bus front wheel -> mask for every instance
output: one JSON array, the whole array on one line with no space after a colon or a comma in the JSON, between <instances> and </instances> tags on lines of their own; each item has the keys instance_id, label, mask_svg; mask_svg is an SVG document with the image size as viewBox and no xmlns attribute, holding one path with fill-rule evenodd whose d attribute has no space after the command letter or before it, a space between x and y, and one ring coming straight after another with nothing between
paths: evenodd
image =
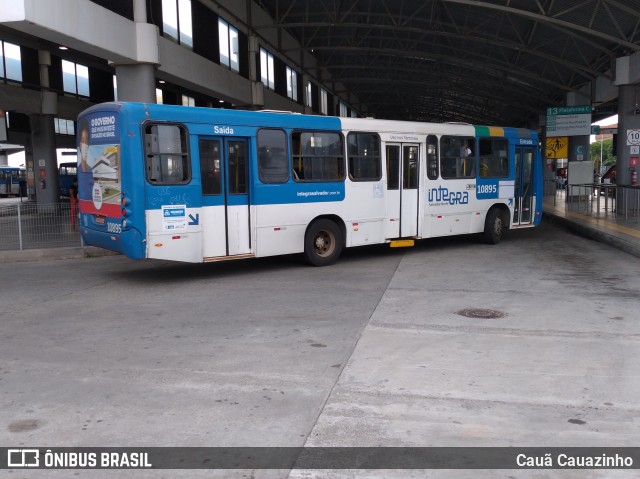
<instances>
[{"instance_id":1,"label":"bus front wheel","mask_svg":"<svg viewBox=\"0 0 640 479\"><path fill-rule=\"evenodd\" d=\"M340 256L343 244L341 232L339 226L331 220L325 219L320 219L310 225L305 235L304 252L304 257L309 264L316 266L327 266L335 263Z\"/></svg>"},{"instance_id":2,"label":"bus front wheel","mask_svg":"<svg viewBox=\"0 0 640 479\"><path fill-rule=\"evenodd\" d=\"M497 208L493 208L488 212L485 222L483 237L486 243L491 244L497 244L502 240L504 233L504 220L501 211Z\"/></svg>"}]
</instances>

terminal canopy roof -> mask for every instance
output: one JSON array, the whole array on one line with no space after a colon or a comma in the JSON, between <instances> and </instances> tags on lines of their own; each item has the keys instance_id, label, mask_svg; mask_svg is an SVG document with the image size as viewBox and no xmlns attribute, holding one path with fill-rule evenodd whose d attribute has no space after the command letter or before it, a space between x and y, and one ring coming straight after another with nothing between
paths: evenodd
<instances>
[{"instance_id":1,"label":"terminal canopy roof","mask_svg":"<svg viewBox=\"0 0 640 479\"><path fill-rule=\"evenodd\" d=\"M321 68L315 72L317 78L327 79L327 73L335 84L335 93L352 93L352 105L366 115L381 118L429 121L453 121L514 126L529 126L549 106L564 104L566 93L579 90L599 76L610 79L615 73L615 58L632 54L640 50L640 0L259 0L260 4L272 14L277 28L284 29L297 38L303 49L316 57ZM617 113L615 103L597 105L602 117ZM300 52L283 49L284 55L299 62ZM274 28L272 24L257 26L258 31Z\"/></svg>"}]
</instances>

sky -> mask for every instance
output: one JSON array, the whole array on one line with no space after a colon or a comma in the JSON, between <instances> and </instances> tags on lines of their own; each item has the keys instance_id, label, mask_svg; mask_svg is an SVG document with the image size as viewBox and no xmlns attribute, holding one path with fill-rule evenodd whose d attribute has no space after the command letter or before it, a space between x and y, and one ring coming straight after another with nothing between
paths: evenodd
<instances>
[{"instance_id":1,"label":"sky","mask_svg":"<svg viewBox=\"0 0 640 479\"><path fill-rule=\"evenodd\" d=\"M609 117L594 123L592 125L606 126L611 125L617 125L618 121L618 116L616 113L616 115ZM596 136L591 134L590 139L590 143L592 143L596 141Z\"/></svg>"}]
</instances>

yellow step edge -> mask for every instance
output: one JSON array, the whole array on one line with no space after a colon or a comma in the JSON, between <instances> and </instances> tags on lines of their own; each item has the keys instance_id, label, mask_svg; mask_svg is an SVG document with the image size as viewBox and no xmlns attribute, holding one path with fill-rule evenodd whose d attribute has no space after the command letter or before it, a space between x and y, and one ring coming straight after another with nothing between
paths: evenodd
<instances>
[{"instance_id":1,"label":"yellow step edge","mask_svg":"<svg viewBox=\"0 0 640 479\"><path fill-rule=\"evenodd\" d=\"M390 247L394 248L405 247L413 247L416 241L412 240L392 240L390 243Z\"/></svg>"}]
</instances>

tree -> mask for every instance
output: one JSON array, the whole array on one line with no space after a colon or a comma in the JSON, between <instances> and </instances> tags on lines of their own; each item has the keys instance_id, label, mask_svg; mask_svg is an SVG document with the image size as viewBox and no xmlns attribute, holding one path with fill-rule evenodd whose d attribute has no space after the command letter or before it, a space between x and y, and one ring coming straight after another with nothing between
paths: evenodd
<instances>
[{"instance_id":1,"label":"tree","mask_svg":"<svg viewBox=\"0 0 640 479\"><path fill-rule=\"evenodd\" d=\"M594 171L600 171L606 169L615 164L617 160L613 153L613 139L606 139L602 142L598 141L591 143L590 148L590 156L594 164ZM600 168L602 164L605 168ZM602 153L602 159L601 156L601 151Z\"/></svg>"}]
</instances>

